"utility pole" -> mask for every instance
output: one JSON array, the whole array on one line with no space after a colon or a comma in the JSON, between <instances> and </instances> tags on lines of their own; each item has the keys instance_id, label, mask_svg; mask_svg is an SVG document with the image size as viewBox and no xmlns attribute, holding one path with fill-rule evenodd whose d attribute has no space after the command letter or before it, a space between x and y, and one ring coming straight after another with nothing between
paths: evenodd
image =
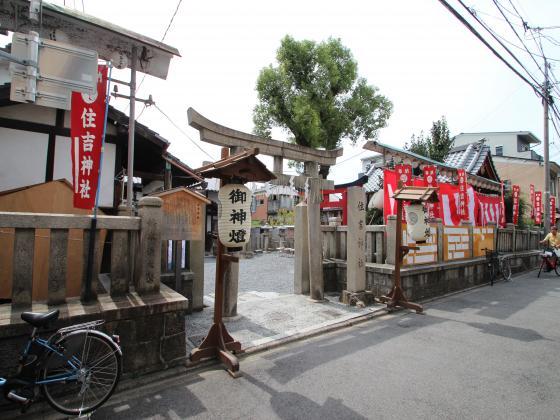
<instances>
[{"instance_id":1,"label":"utility pole","mask_svg":"<svg viewBox=\"0 0 560 420\"><path fill-rule=\"evenodd\" d=\"M549 150L549 131L548 127L549 113L549 92L548 69L548 63L545 56L544 61L544 74L545 78L543 88L544 121L544 169L545 173L544 182L545 183L544 190L544 224L545 232L549 232L551 224L550 215L550 173ZM540 209L536 210L540 212Z\"/></svg>"},{"instance_id":2,"label":"utility pole","mask_svg":"<svg viewBox=\"0 0 560 420\"><path fill-rule=\"evenodd\" d=\"M130 92L130 104L129 121L128 144L127 178L127 208L132 214L133 204L133 188L134 146L135 128L136 82L137 47L133 46L131 56L131 69Z\"/></svg>"}]
</instances>

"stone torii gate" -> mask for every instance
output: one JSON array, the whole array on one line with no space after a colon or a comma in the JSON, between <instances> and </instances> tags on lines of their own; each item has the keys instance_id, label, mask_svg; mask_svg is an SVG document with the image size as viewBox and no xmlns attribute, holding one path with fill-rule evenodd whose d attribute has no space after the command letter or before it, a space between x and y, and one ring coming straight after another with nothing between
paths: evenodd
<instances>
[{"instance_id":1,"label":"stone torii gate","mask_svg":"<svg viewBox=\"0 0 560 420\"><path fill-rule=\"evenodd\" d=\"M322 262L322 240L320 224L320 204L322 200L322 189L334 189L334 181L319 178L319 166L333 166L336 162L336 158L342 156L343 152L342 148L331 150L321 150L257 136L232 129L210 121L192 108L188 108L188 124L199 130L201 141L229 148L232 155L248 149L257 148L261 154L273 157L273 173L277 179L270 182L274 184L289 186L308 190L307 205L296 205L296 242L294 288L296 293L310 293L310 299L320 301L324 299L324 288ZM289 159L304 163L304 175L292 176L283 173L283 159ZM226 300L236 302L237 296L230 296L237 293L237 284L227 286ZM224 316L236 316L236 304L224 309ZM237 273L230 273L230 282L237 283L238 277ZM298 242L302 249L297 253ZM238 269L238 265L232 265L232 269Z\"/></svg>"}]
</instances>

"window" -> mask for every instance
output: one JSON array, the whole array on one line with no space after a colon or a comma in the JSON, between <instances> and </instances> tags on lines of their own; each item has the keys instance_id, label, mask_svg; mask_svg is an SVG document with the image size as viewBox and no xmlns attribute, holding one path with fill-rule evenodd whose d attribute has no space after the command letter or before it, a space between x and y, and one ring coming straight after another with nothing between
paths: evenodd
<instances>
[{"instance_id":1,"label":"window","mask_svg":"<svg viewBox=\"0 0 560 420\"><path fill-rule=\"evenodd\" d=\"M496 146L495 151L495 155L498 156L503 156L503 146Z\"/></svg>"}]
</instances>

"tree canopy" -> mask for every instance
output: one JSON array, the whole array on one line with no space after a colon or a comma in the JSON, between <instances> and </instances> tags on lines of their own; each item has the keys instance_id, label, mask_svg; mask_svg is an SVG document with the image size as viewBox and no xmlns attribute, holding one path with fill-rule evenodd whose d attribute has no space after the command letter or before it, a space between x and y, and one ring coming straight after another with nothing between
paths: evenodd
<instances>
[{"instance_id":1,"label":"tree canopy","mask_svg":"<svg viewBox=\"0 0 560 420\"><path fill-rule=\"evenodd\" d=\"M254 109L253 117L255 134L265 137L270 137L272 127L279 127L290 133L292 140L299 145L330 150L336 148L345 137L355 143L360 137L375 138L378 129L384 127L392 111L392 103L384 96L378 93L378 89L368 84L364 78L358 77L358 66L350 50L342 45L340 40L331 38L319 44L309 40L298 41L287 35L282 40L276 56L277 66L270 65L262 69L257 80L258 103Z\"/></svg>"},{"instance_id":2,"label":"tree canopy","mask_svg":"<svg viewBox=\"0 0 560 420\"><path fill-rule=\"evenodd\" d=\"M410 143L406 143L404 149L439 162L443 162L449 153L453 145L453 140L450 138L449 131L445 117L443 115L440 120L433 122L432 127L428 136L424 136L422 131L418 136L412 135Z\"/></svg>"}]
</instances>

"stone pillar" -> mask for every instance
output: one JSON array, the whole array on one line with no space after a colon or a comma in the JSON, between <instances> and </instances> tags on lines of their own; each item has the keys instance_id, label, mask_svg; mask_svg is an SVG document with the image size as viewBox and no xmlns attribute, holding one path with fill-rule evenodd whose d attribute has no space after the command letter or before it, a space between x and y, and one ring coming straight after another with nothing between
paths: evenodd
<instances>
[{"instance_id":1,"label":"stone pillar","mask_svg":"<svg viewBox=\"0 0 560 420\"><path fill-rule=\"evenodd\" d=\"M140 241L137 266L139 270L139 274L136 289L137 293L154 293L159 292L160 286L161 264L162 221L163 216L162 211L162 200L157 197L142 197L138 204L138 212L141 219L141 224Z\"/></svg>"},{"instance_id":2,"label":"stone pillar","mask_svg":"<svg viewBox=\"0 0 560 420\"><path fill-rule=\"evenodd\" d=\"M112 235L111 258L111 279L110 292L111 296L119 296L128 293L131 274L129 267L130 263L129 244L129 232L122 230L113 230ZM118 209L118 216L128 216L130 213L125 205L120 205Z\"/></svg>"},{"instance_id":3,"label":"stone pillar","mask_svg":"<svg viewBox=\"0 0 560 420\"><path fill-rule=\"evenodd\" d=\"M395 264L395 259L394 261L395 253L395 239L396 224L397 220L396 219L396 215L389 215L387 221L386 233L387 235L386 263L387 264Z\"/></svg>"},{"instance_id":4,"label":"stone pillar","mask_svg":"<svg viewBox=\"0 0 560 420\"><path fill-rule=\"evenodd\" d=\"M310 290L309 277L309 257L307 219L307 204L301 203L295 206L295 229L294 234L295 238L294 245L294 294L309 294Z\"/></svg>"},{"instance_id":5,"label":"stone pillar","mask_svg":"<svg viewBox=\"0 0 560 420\"><path fill-rule=\"evenodd\" d=\"M443 232L443 220L440 218L436 218L432 220L437 226L437 262L439 263L443 263L444 261L444 254L443 237L444 239Z\"/></svg>"},{"instance_id":6,"label":"stone pillar","mask_svg":"<svg viewBox=\"0 0 560 420\"><path fill-rule=\"evenodd\" d=\"M474 237L473 226L472 222L468 221L462 221L460 225L465 226L468 228L469 243L469 249L468 258L473 258L474 254Z\"/></svg>"},{"instance_id":7,"label":"stone pillar","mask_svg":"<svg viewBox=\"0 0 560 420\"><path fill-rule=\"evenodd\" d=\"M194 276L192 286L192 301L190 305L194 311L199 311L203 309L204 281L204 257L205 253L204 240L198 240L194 241L189 241L189 249L190 269L193 273Z\"/></svg>"},{"instance_id":8,"label":"stone pillar","mask_svg":"<svg viewBox=\"0 0 560 420\"><path fill-rule=\"evenodd\" d=\"M320 204L322 200L321 185L321 179L317 178L309 178L308 211L308 236L309 264L310 298L316 301L324 301L324 295L323 264L322 251L322 237L320 217Z\"/></svg>"},{"instance_id":9,"label":"stone pillar","mask_svg":"<svg viewBox=\"0 0 560 420\"><path fill-rule=\"evenodd\" d=\"M366 198L364 189L361 187L350 187L347 191L347 224L348 228L347 235L347 285L346 290L351 293L363 292L366 287L365 252L365 214Z\"/></svg>"},{"instance_id":10,"label":"stone pillar","mask_svg":"<svg viewBox=\"0 0 560 420\"><path fill-rule=\"evenodd\" d=\"M231 262L227 263L224 275L224 296L223 317L233 317L237 315L237 302L238 294L239 272L239 262ZM239 257L239 252L227 252L230 254Z\"/></svg>"}]
</instances>

